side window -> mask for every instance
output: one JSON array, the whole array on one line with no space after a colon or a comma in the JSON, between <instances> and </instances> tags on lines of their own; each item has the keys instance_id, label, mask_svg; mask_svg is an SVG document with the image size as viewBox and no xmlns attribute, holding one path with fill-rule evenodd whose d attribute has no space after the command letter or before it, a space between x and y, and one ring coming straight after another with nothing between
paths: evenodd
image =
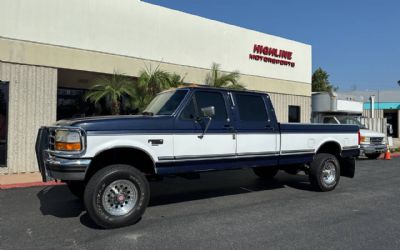
<instances>
[{"instance_id":1,"label":"side window","mask_svg":"<svg viewBox=\"0 0 400 250\"><path fill-rule=\"evenodd\" d=\"M289 123L299 123L300 121L300 106L293 106L289 105L289 115L288 119Z\"/></svg>"},{"instance_id":2,"label":"side window","mask_svg":"<svg viewBox=\"0 0 400 250\"><path fill-rule=\"evenodd\" d=\"M188 103L184 109L181 114L181 119L190 120L191 120L195 119L196 115L196 112L194 99L192 96L191 99L189 103Z\"/></svg>"},{"instance_id":3,"label":"side window","mask_svg":"<svg viewBox=\"0 0 400 250\"><path fill-rule=\"evenodd\" d=\"M323 122L323 123L330 124L337 124L336 120L332 117L324 117Z\"/></svg>"},{"instance_id":4,"label":"side window","mask_svg":"<svg viewBox=\"0 0 400 250\"><path fill-rule=\"evenodd\" d=\"M236 94L235 97L237 104L239 112L240 119L241 121L252 122L266 122L268 119L268 117L264 101L261 96L254 95L240 94Z\"/></svg>"},{"instance_id":5,"label":"side window","mask_svg":"<svg viewBox=\"0 0 400 250\"><path fill-rule=\"evenodd\" d=\"M195 93L195 98L196 100L199 113L201 113L201 109L205 107L214 106L215 108L215 115L213 119L215 121L226 121L227 119L227 115L225 103L224 99L221 93L215 92L214 92L199 91Z\"/></svg>"}]
</instances>

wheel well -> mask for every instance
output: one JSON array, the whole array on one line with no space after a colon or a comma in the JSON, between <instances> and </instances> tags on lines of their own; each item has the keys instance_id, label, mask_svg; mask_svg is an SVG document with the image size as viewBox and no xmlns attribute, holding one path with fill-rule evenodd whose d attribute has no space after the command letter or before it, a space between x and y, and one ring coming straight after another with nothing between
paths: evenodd
<instances>
[{"instance_id":1,"label":"wheel well","mask_svg":"<svg viewBox=\"0 0 400 250\"><path fill-rule=\"evenodd\" d=\"M339 144L337 142L329 141L331 142L326 142L322 145L320 147L317 152L317 154L320 153L328 153L334 155L339 159L340 157L341 152L341 148Z\"/></svg>"},{"instance_id":2,"label":"wheel well","mask_svg":"<svg viewBox=\"0 0 400 250\"><path fill-rule=\"evenodd\" d=\"M115 148L104 151L94 157L92 161L86 174L86 180L88 180L94 173L103 168L109 165L114 164L125 164L133 166L142 172L146 175L155 175L155 166L153 161L151 157L145 152L137 149L124 147L126 148Z\"/></svg>"}]
</instances>

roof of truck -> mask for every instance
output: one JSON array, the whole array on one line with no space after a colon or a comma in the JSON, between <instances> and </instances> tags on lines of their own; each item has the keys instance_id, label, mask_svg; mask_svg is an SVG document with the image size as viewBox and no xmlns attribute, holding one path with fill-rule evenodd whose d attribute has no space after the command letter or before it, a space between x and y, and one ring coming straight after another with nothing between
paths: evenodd
<instances>
[{"instance_id":1,"label":"roof of truck","mask_svg":"<svg viewBox=\"0 0 400 250\"><path fill-rule=\"evenodd\" d=\"M174 89L189 89L187 90L195 89L210 90L214 90L230 92L250 93L254 93L259 94L268 95L268 93L261 91L254 90L250 90L244 89L244 90L225 88L219 87L215 87L204 85L190 85L186 86L184 85L176 88ZM168 91L170 91L169 90L165 90ZM169 89L171 90L173 89Z\"/></svg>"}]
</instances>

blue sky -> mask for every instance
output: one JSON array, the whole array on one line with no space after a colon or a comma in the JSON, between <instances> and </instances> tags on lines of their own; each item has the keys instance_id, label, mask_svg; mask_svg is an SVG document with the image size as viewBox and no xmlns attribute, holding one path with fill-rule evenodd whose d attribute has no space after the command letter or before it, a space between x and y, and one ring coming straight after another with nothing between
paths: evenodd
<instances>
[{"instance_id":1,"label":"blue sky","mask_svg":"<svg viewBox=\"0 0 400 250\"><path fill-rule=\"evenodd\" d=\"M302 42L312 45L313 55L313 71L320 66L329 73L331 83L343 90L349 90L355 88L359 90L370 89L398 89L397 81L400 80L400 0L308 0L304 1L294 0L279 1L255 0L145 0L147 2L235 25Z\"/></svg>"}]
</instances>

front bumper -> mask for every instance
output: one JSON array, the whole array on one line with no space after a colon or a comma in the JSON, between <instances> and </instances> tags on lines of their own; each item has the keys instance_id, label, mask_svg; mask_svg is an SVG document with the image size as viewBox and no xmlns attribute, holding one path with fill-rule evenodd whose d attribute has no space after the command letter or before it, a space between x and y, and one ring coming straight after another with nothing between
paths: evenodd
<instances>
[{"instance_id":1,"label":"front bumper","mask_svg":"<svg viewBox=\"0 0 400 250\"><path fill-rule=\"evenodd\" d=\"M73 158L58 154L48 149L49 147L48 131L47 128L41 128L38 134L36 144L36 155L38 163L39 169L41 173L44 183L53 179L64 180L84 180L86 172L91 162L91 159L85 158Z\"/></svg>"},{"instance_id":2,"label":"front bumper","mask_svg":"<svg viewBox=\"0 0 400 250\"><path fill-rule=\"evenodd\" d=\"M378 145L370 144L361 144L360 147L360 153L363 154L383 153L387 151L387 148L385 144L376 144Z\"/></svg>"},{"instance_id":3,"label":"front bumper","mask_svg":"<svg viewBox=\"0 0 400 250\"><path fill-rule=\"evenodd\" d=\"M53 156L49 153L49 157L45 160L44 165L44 170L47 176L51 177L52 179L67 180L84 180L85 178L86 171L90 165L91 159L69 159L61 158Z\"/></svg>"}]
</instances>

